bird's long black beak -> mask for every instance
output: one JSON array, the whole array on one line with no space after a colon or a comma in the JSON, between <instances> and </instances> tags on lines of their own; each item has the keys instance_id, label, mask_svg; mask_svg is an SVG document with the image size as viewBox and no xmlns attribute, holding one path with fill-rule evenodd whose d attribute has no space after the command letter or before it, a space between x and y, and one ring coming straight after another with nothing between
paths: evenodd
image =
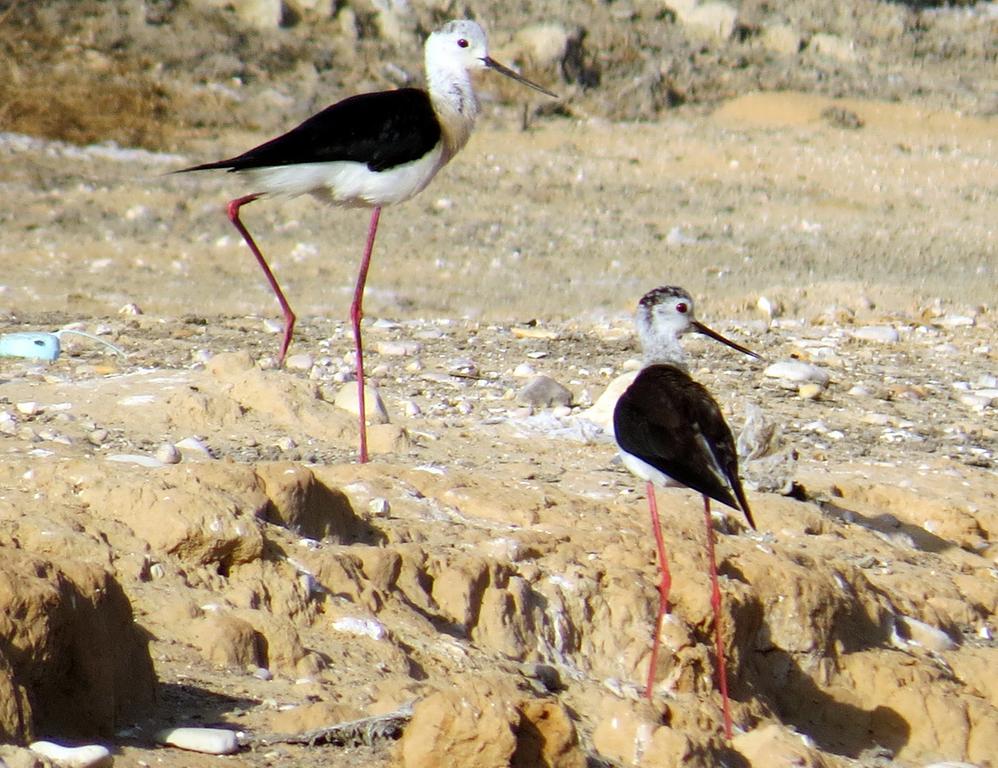
<instances>
[{"instance_id":1,"label":"bird's long black beak","mask_svg":"<svg viewBox=\"0 0 998 768\"><path fill-rule=\"evenodd\" d=\"M548 96L554 98L559 98L556 94L533 82L524 77L502 64L496 61L490 57L486 56L481 59L486 67L519 82Z\"/></svg>"},{"instance_id":2,"label":"bird's long black beak","mask_svg":"<svg viewBox=\"0 0 998 768\"><path fill-rule=\"evenodd\" d=\"M757 359L761 359L761 355L754 352L730 340L698 321L694 320L690 323L696 331L724 344L738 351Z\"/></svg>"}]
</instances>

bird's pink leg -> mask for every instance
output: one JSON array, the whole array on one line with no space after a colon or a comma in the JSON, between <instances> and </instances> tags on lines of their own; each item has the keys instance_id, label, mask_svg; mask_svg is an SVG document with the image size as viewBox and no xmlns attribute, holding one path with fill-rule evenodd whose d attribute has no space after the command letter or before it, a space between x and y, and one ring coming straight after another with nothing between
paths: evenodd
<instances>
[{"instance_id":1,"label":"bird's pink leg","mask_svg":"<svg viewBox=\"0 0 998 768\"><path fill-rule=\"evenodd\" d=\"M242 206L259 198L260 194L252 194L230 201L227 206L228 218L239 232L255 257L263 271L274 293L278 300L283 313L285 322L283 339L279 357L279 363L283 363L292 337L296 317L285 297L276 279L258 247L239 217L239 211Z\"/></svg>"},{"instance_id":2,"label":"bird's pink leg","mask_svg":"<svg viewBox=\"0 0 998 768\"><path fill-rule=\"evenodd\" d=\"M671 586L671 579L657 507L654 484L648 480L646 491L648 499L653 531L656 541L661 577L659 588L659 607L654 630L652 650L648 675L646 691L646 696L650 701L652 697L662 625L665 615L669 614L668 599Z\"/></svg>"},{"instance_id":3,"label":"bird's pink leg","mask_svg":"<svg viewBox=\"0 0 998 768\"><path fill-rule=\"evenodd\" d=\"M715 635L718 670L718 681L721 694L725 737L730 741L732 737L732 721L729 700L726 667L722 638L721 595L718 582L716 563L715 558L714 533L710 508L710 499L704 494L704 504L708 554L711 582L711 603L713 610L715 625Z\"/></svg>"},{"instance_id":4,"label":"bird's pink leg","mask_svg":"<svg viewBox=\"0 0 998 768\"><path fill-rule=\"evenodd\" d=\"M365 384L363 361L363 351L360 325L363 314L362 304L364 291L374 243L382 207L378 206L373 209L370 221L367 241L359 272L350 313L355 343L356 365L356 375L358 390L359 430L360 442L359 461L364 464L368 461L366 421Z\"/></svg>"}]
</instances>

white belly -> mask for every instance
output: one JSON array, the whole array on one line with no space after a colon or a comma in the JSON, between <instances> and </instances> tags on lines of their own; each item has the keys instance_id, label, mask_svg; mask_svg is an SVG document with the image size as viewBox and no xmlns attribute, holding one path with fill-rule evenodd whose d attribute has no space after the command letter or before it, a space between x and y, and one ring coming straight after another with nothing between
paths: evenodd
<instances>
[{"instance_id":1,"label":"white belly","mask_svg":"<svg viewBox=\"0 0 998 768\"><path fill-rule=\"evenodd\" d=\"M663 472L631 454L621 450L619 453L623 464L631 473L643 480L650 481L659 487L678 486L682 485L674 480Z\"/></svg>"},{"instance_id":2,"label":"white belly","mask_svg":"<svg viewBox=\"0 0 998 768\"><path fill-rule=\"evenodd\" d=\"M390 205L409 199L425 187L444 163L442 145L438 144L432 151L415 161L378 172L372 171L363 163L352 162L306 163L245 170L253 180L258 191L266 194L295 196L309 193L338 206L363 207Z\"/></svg>"}]
</instances>

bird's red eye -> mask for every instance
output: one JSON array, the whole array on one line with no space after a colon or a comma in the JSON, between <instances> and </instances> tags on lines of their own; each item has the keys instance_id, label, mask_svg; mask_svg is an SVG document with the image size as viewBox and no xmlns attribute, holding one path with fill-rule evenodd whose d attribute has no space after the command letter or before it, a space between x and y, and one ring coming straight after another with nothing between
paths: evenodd
<instances>
[{"instance_id":1,"label":"bird's red eye","mask_svg":"<svg viewBox=\"0 0 998 768\"><path fill-rule=\"evenodd\" d=\"M679 313L684 314L688 311L688 306L685 302L681 302L676 305L676 309Z\"/></svg>"},{"instance_id":2,"label":"bird's red eye","mask_svg":"<svg viewBox=\"0 0 998 768\"><path fill-rule=\"evenodd\" d=\"M470 45L469 44L468 40L462 38L457 41L457 45L462 48L466 48Z\"/></svg>"}]
</instances>

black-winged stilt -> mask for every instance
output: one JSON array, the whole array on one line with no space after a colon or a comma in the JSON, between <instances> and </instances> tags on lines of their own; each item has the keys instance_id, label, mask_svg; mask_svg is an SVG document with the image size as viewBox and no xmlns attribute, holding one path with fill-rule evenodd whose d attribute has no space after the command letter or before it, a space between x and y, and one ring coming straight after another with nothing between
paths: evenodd
<instances>
[{"instance_id":1,"label":"black-winged stilt","mask_svg":"<svg viewBox=\"0 0 998 768\"><path fill-rule=\"evenodd\" d=\"M285 323L279 360L283 361L291 340L296 318L267 262L238 215L242 206L265 196L310 194L337 206L373 208L350 313L355 342L360 434L360 462L367 462L363 354L360 328L363 295L370 259L382 207L407 200L422 190L443 166L467 144L480 108L470 77L473 70L492 69L552 97L556 96L489 57L485 32L476 22L464 20L449 22L431 34L425 44L426 90L411 88L361 94L333 104L286 133L240 155L221 161L202 164L181 171L224 170L245 174L250 180L253 192L228 202L227 215L255 256L281 306Z\"/></svg>"},{"instance_id":2,"label":"black-winged stilt","mask_svg":"<svg viewBox=\"0 0 998 768\"><path fill-rule=\"evenodd\" d=\"M687 290L669 285L651 290L639 301L636 322L644 354L644 367L615 405L614 430L623 463L632 473L647 481L647 495L661 571L659 610L657 614L645 696L651 699L663 618L668 612L668 599L671 581L655 496L655 485L664 486L671 480L703 494L714 619L719 686L722 698L725 735L730 740L732 728L721 628L721 596L718 584L710 506L710 498L743 512L751 528L756 528L738 474L737 455L733 436L715 400L704 386L693 380L687 371L679 337L690 331L698 331L756 359L759 355L727 339L696 320L693 301Z\"/></svg>"}]
</instances>

